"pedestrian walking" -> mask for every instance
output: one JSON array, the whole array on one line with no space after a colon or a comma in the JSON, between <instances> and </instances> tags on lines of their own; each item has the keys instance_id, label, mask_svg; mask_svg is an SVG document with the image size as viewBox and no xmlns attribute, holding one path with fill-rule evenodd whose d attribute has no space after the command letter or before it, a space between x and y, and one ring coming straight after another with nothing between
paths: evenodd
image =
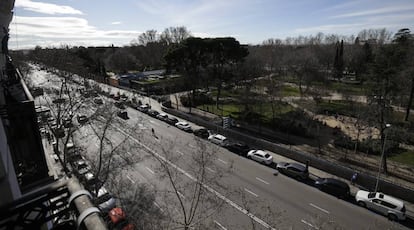
<instances>
[{"instance_id":1,"label":"pedestrian walking","mask_svg":"<svg viewBox=\"0 0 414 230\"><path fill-rule=\"evenodd\" d=\"M352 176L351 181L351 183L353 186L356 182L358 175L358 174L356 171Z\"/></svg>"}]
</instances>

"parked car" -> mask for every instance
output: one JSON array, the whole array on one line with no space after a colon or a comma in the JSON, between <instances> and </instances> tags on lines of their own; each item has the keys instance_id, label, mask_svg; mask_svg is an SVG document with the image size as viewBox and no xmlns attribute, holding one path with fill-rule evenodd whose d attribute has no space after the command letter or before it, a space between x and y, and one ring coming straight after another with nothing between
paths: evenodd
<instances>
[{"instance_id":1,"label":"parked car","mask_svg":"<svg viewBox=\"0 0 414 230\"><path fill-rule=\"evenodd\" d=\"M147 114L153 117L155 117L160 113L158 111L149 109L147 112Z\"/></svg>"},{"instance_id":2,"label":"parked car","mask_svg":"<svg viewBox=\"0 0 414 230\"><path fill-rule=\"evenodd\" d=\"M270 154L265 151L261 150L251 150L247 152L247 157L251 159L267 165L269 165L273 163L273 158Z\"/></svg>"},{"instance_id":3,"label":"parked car","mask_svg":"<svg viewBox=\"0 0 414 230\"><path fill-rule=\"evenodd\" d=\"M117 113L117 117L118 116L123 119L125 120L129 119L127 111L120 111Z\"/></svg>"},{"instance_id":4,"label":"parked car","mask_svg":"<svg viewBox=\"0 0 414 230\"><path fill-rule=\"evenodd\" d=\"M156 118L163 121L166 121L168 117L168 115L164 113L161 113L157 115Z\"/></svg>"},{"instance_id":5,"label":"parked car","mask_svg":"<svg viewBox=\"0 0 414 230\"><path fill-rule=\"evenodd\" d=\"M115 106L116 107L123 110L124 109L126 109L125 104L124 106L123 102L116 101L114 104Z\"/></svg>"},{"instance_id":6,"label":"parked car","mask_svg":"<svg viewBox=\"0 0 414 230\"><path fill-rule=\"evenodd\" d=\"M103 104L103 100L100 98L95 98L94 101L95 104L99 105Z\"/></svg>"},{"instance_id":7,"label":"parked car","mask_svg":"<svg viewBox=\"0 0 414 230\"><path fill-rule=\"evenodd\" d=\"M147 104L143 104L145 105L141 105L137 107L137 110L142 111L140 112L146 113L151 107Z\"/></svg>"},{"instance_id":8,"label":"parked car","mask_svg":"<svg viewBox=\"0 0 414 230\"><path fill-rule=\"evenodd\" d=\"M108 192L105 187L101 187L98 192L97 196L94 200L94 202L95 206L99 208L103 213L107 213L108 212L116 206L116 201L114 197L110 194Z\"/></svg>"},{"instance_id":9,"label":"parked car","mask_svg":"<svg viewBox=\"0 0 414 230\"><path fill-rule=\"evenodd\" d=\"M197 129L193 131L193 133L194 135L204 139L209 139L207 138L211 135L210 134L208 130L204 128L199 128L201 129Z\"/></svg>"},{"instance_id":10,"label":"parked car","mask_svg":"<svg viewBox=\"0 0 414 230\"><path fill-rule=\"evenodd\" d=\"M88 117L84 115L78 115L77 118L79 124L83 124L87 122L88 121Z\"/></svg>"},{"instance_id":11,"label":"parked car","mask_svg":"<svg viewBox=\"0 0 414 230\"><path fill-rule=\"evenodd\" d=\"M405 220L407 215L405 214L406 210L404 203L400 200L391 196L378 192L371 192L360 190L355 195L356 202L361 206L373 210L386 216L392 221Z\"/></svg>"},{"instance_id":12,"label":"parked car","mask_svg":"<svg viewBox=\"0 0 414 230\"><path fill-rule=\"evenodd\" d=\"M178 128L187 132L191 132L192 130L191 126L187 122L181 121L179 122L178 122L174 125Z\"/></svg>"},{"instance_id":13,"label":"parked car","mask_svg":"<svg viewBox=\"0 0 414 230\"><path fill-rule=\"evenodd\" d=\"M168 117L166 120L167 123L171 125L175 125L178 121L178 119L174 117Z\"/></svg>"},{"instance_id":14,"label":"parked car","mask_svg":"<svg viewBox=\"0 0 414 230\"><path fill-rule=\"evenodd\" d=\"M111 209L108 214L109 220L109 221L108 225L109 229L130 230L133 230L135 227L131 223L130 224L126 218L126 214L125 213L121 208L118 207Z\"/></svg>"},{"instance_id":15,"label":"parked car","mask_svg":"<svg viewBox=\"0 0 414 230\"><path fill-rule=\"evenodd\" d=\"M74 127L73 126L71 118L67 117L63 119L63 126L66 128Z\"/></svg>"},{"instance_id":16,"label":"parked car","mask_svg":"<svg viewBox=\"0 0 414 230\"><path fill-rule=\"evenodd\" d=\"M304 180L308 179L309 175L308 167L298 163L293 163L281 162L276 165L278 171L284 174L292 177L298 180Z\"/></svg>"},{"instance_id":17,"label":"parked car","mask_svg":"<svg viewBox=\"0 0 414 230\"><path fill-rule=\"evenodd\" d=\"M326 192L340 198L346 199L349 198L350 194L350 188L348 184L340 180L333 178L320 178L315 181L315 186L322 191Z\"/></svg>"},{"instance_id":18,"label":"parked car","mask_svg":"<svg viewBox=\"0 0 414 230\"><path fill-rule=\"evenodd\" d=\"M247 153L251 150L249 146L245 144L240 142L235 142L237 143L231 143L226 146L226 148L230 151L242 156L247 156Z\"/></svg>"},{"instance_id":19,"label":"parked car","mask_svg":"<svg viewBox=\"0 0 414 230\"><path fill-rule=\"evenodd\" d=\"M228 143L228 139L224 136L220 134L213 134L208 137L208 140L215 144L222 146L226 146Z\"/></svg>"}]
</instances>

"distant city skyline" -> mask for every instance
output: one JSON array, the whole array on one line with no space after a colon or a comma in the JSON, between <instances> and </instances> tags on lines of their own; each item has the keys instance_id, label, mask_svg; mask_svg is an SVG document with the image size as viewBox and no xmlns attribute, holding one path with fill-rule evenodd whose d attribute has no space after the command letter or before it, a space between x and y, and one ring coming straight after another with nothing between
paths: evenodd
<instances>
[{"instance_id":1,"label":"distant city skyline","mask_svg":"<svg viewBox=\"0 0 414 230\"><path fill-rule=\"evenodd\" d=\"M204 37L216 37L231 36L245 44L258 44L267 39L314 35L320 32L325 34L356 35L363 29L375 29L384 28L393 33L402 28L414 29L414 0L355 0L351 1L337 0L225 0L129 0L118 1L97 0L38 0L16 0L13 19L10 28L9 48L14 49L22 49L33 48L38 45L44 47L59 47L63 45L80 46L107 46L113 44L117 46L128 45L142 33L153 28L160 33L167 27L184 26L195 36Z\"/></svg>"}]
</instances>

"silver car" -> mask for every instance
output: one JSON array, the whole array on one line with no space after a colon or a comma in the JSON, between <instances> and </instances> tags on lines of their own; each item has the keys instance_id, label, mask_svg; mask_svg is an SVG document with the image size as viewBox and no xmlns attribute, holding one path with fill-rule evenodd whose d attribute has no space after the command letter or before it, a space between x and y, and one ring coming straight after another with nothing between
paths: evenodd
<instances>
[{"instance_id":1,"label":"silver car","mask_svg":"<svg viewBox=\"0 0 414 230\"><path fill-rule=\"evenodd\" d=\"M370 192L361 190L356 193L355 197L356 201L360 206L368 208L380 213L386 216L392 221L403 220L407 219L405 214L406 210L404 203L400 200L388 195L378 192Z\"/></svg>"},{"instance_id":2,"label":"silver car","mask_svg":"<svg viewBox=\"0 0 414 230\"><path fill-rule=\"evenodd\" d=\"M254 160L264 164L269 165L273 163L273 157L268 153L262 150L251 150L247 153L247 157Z\"/></svg>"}]
</instances>

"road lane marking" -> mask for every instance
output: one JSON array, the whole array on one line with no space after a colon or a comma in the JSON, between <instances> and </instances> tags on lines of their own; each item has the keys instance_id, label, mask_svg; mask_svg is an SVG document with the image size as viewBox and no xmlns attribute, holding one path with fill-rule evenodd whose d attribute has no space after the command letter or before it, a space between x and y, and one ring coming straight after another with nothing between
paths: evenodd
<instances>
[{"instance_id":1,"label":"road lane marking","mask_svg":"<svg viewBox=\"0 0 414 230\"><path fill-rule=\"evenodd\" d=\"M219 226L222 230L227 230L227 228L225 228L222 224L221 225L218 221L214 220L214 223Z\"/></svg>"},{"instance_id":2,"label":"road lane marking","mask_svg":"<svg viewBox=\"0 0 414 230\"><path fill-rule=\"evenodd\" d=\"M257 197L259 196L255 193L245 188L244 189L245 191L256 197Z\"/></svg>"},{"instance_id":3,"label":"road lane marking","mask_svg":"<svg viewBox=\"0 0 414 230\"><path fill-rule=\"evenodd\" d=\"M135 184L135 182L129 175L125 176L128 178L126 179L129 179L131 183Z\"/></svg>"},{"instance_id":4,"label":"road lane marking","mask_svg":"<svg viewBox=\"0 0 414 230\"><path fill-rule=\"evenodd\" d=\"M176 152L183 156L185 154L182 152L177 150Z\"/></svg>"},{"instance_id":5,"label":"road lane marking","mask_svg":"<svg viewBox=\"0 0 414 230\"><path fill-rule=\"evenodd\" d=\"M214 194L228 204L242 213L246 215L250 218L263 226L268 229L276 230L275 228L258 217L233 201L223 195L205 183L201 182L201 184L205 189ZM161 161L165 162L170 165L174 168L179 172L186 176L191 180L195 182L199 181L193 176L186 171L179 167L175 164L150 148L146 145L140 142L135 138L121 129L115 126L113 126L113 127L126 136L129 137L139 145L146 149L148 152Z\"/></svg>"},{"instance_id":6,"label":"road lane marking","mask_svg":"<svg viewBox=\"0 0 414 230\"><path fill-rule=\"evenodd\" d=\"M256 179L262 182L267 185L271 184L270 183L260 178L256 177Z\"/></svg>"},{"instance_id":7,"label":"road lane marking","mask_svg":"<svg viewBox=\"0 0 414 230\"><path fill-rule=\"evenodd\" d=\"M209 167L206 167L206 169L213 173L215 173L215 171Z\"/></svg>"},{"instance_id":8,"label":"road lane marking","mask_svg":"<svg viewBox=\"0 0 414 230\"><path fill-rule=\"evenodd\" d=\"M184 200L185 198L185 197L181 192L177 191L178 195L182 197Z\"/></svg>"},{"instance_id":9,"label":"road lane marking","mask_svg":"<svg viewBox=\"0 0 414 230\"><path fill-rule=\"evenodd\" d=\"M302 219L301 222L313 228L318 229L319 229L319 228Z\"/></svg>"},{"instance_id":10,"label":"road lane marking","mask_svg":"<svg viewBox=\"0 0 414 230\"><path fill-rule=\"evenodd\" d=\"M227 162L219 158L218 157L218 161L222 162L223 164L227 164Z\"/></svg>"},{"instance_id":11,"label":"road lane marking","mask_svg":"<svg viewBox=\"0 0 414 230\"><path fill-rule=\"evenodd\" d=\"M155 174L155 172L149 168L147 167L145 167L150 173Z\"/></svg>"},{"instance_id":12,"label":"road lane marking","mask_svg":"<svg viewBox=\"0 0 414 230\"><path fill-rule=\"evenodd\" d=\"M328 214L330 213L330 212L314 204L310 203L309 204L309 205L319 210Z\"/></svg>"},{"instance_id":13,"label":"road lane marking","mask_svg":"<svg viewBox=\"0 0 414 230\"><path fill-rule=\"evenodd\" d=\"M157 202L153 201L155 202L153 202L156 207L162 212L164 212L164 211Z\"/></svg>"}]
</instances>

